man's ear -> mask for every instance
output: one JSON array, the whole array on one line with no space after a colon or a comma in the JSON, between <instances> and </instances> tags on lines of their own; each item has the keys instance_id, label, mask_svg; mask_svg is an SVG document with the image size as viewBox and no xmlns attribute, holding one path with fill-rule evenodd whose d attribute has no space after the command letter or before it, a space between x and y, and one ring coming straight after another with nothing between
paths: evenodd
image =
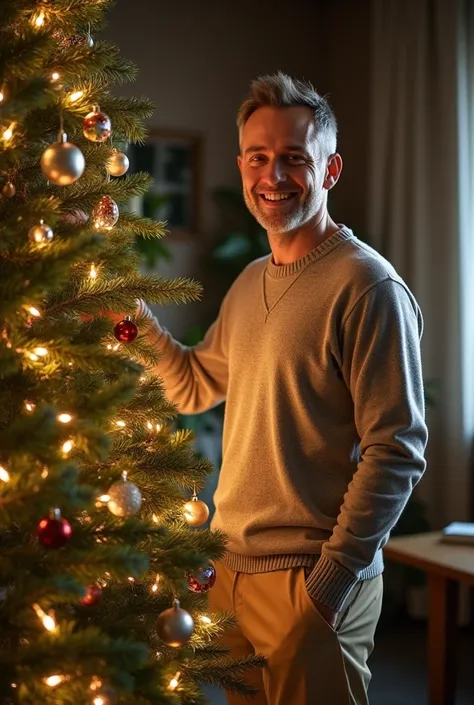
<instances>
[{"instance_id":1,"label":"man's ear","mask_svg":"<svg viewBox=\"0 0 474 705\"><path fill-rule=\"evenodd\" d=\"M341 156L337 153L336 153L329 156L327 162L325 178L322 186L328 190L332 188L337 182L340 176L342 170L343 164Z\"/></svg>"}]
</instances>

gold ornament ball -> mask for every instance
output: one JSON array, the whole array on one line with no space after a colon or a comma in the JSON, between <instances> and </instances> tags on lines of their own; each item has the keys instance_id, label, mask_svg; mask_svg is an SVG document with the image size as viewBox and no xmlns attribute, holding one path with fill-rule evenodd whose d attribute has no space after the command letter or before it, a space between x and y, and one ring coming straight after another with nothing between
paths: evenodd
<instances>
[{"instance_id":1,"label":"gold ornament ball","mask_svg":"<svg viewBox=\"0 0 474 705\"><path fill-rule=\"evenodd\" d=\"M113 199L109 196L103 196L97 203L92 212L92 217L95 229L111 230L113 226L117 223L119 216L119 210L117 205Z\"/></svg>"},{"instance_id":2,"label":"gold ornament ball","mask_svg":"<svg viewBox=\"0 0 474 705\"><path fill-rule=\"evenodd\" d=\"M126 173L129 167L129 160L126 154L115 149L114 149L113 153L107 162L106 168L109 174L115 177L120 177Z\"/></svg>"},{"instance_id":3,"label":"gold ornament ball","mask_svg":"<svg viewBox=\"0 0 474 705\"><path fill-rule=\"evenodd\" d=\"M57 142L46 148L41 157L41 169L46 178L54 184L60 186L66 186L71 184L78 180L83 173L85 168L85 161L84 156L80 149L68 141L66 133L61 133Z\"/></svg>"},{"instance_id":4,"label":"gold ornament ball","mask_svg":"<svg viewBox=\"0 0 474 705\"><path fill-rule=\"evenodd\" d=\"M116 516L123 517L128 517L137 513L141 507L142 499L140 491L136 485L124 479L113 484L108 491L109 499L107 505L110 512Z\"/></svg>"},{"instance_id":5,"label":"gold ornament ball","mask_svg":"<svg viewBox=\"0 0 474 705\"><path fill-rule=\"evenodd\" d=\"M186 503L183 508L185 521L191 526L199 527L205 524L209 516L209 509L206 503L196 497L194 497Z\"/></svg>"},{"instance_id":6,"label":"gold ornament ball","mask_svg":"<svg viewBox=\"0 0 474 705\"><path fill-rule=\"evenodd\" d=\"M31 227L28 233L29 240L36 244L47 244L53 239L54 235L53 231L49 225L45 224L43 220L40 220L40 223Z\"/></svg>"},{"instance_id":7,"label":"gold ornament ball","mask_svg":"<svg viewBox=\"0 0 474 705\"><path fill-rule=\"evenodd\" d=\"M173 607L162 612L158 617L157 630L160 637L168 646L175 647L180 647L187 643L194 631L194 621L190 613L180 607L179 600L175 599Z\"/></svg>"},{"instance_id":8,"label":"gold ornament ball","mask_svg":"<svg viewBox=\"0 0 474 705\"><path fill-rule=\"evenodd\" d=\"M12 198L16 193L16 188L14 184L12 182L8 181L9 182L6 182L2 189L2 195L7 198Z\"/></svg>"}]
</instances>

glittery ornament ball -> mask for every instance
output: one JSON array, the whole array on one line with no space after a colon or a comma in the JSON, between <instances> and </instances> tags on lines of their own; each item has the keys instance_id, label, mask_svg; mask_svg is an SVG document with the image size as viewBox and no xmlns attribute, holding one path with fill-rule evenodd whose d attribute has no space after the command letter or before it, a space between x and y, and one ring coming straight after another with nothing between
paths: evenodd
<instances>
[{"instance_id":1,"label":"glittery ornament ball","mask_svg":"<svg viewBox=\"0 0 474 705\"><path fill-rule=\"evenodd\" d=\"M140 491L136 485L126 480L120 480L112 485L108 491L109 499L107 505L111 513L116 516L123 517L131 516L138 512L141 506L142 498Z\"/></svg>"},{"instance_id":2,"label":"glittery ornament ball","mask_svg":"<svg viewBox=\"0 0 474 705\"><path fill-rule=\"evenodd\" d=\"M175 600L173 607L166 610L161 613L158 618L157 630L160 637L168 646L175 647L180 647L187 643L194 631L194 621L190 613L179 607L179 601Z\"/></svg>"},{"instance_id":3,"label":"glittery ornament ball","mask_svg":"<svg viewBox=\"0 0 474 705\"><path fill-rule=\"evenodd\" d=\"M109 196L103 196L96 204L92 212L92 220L96 229L110 230L117 223L119 216L119 208L113 199Z\"/></svg>"},{"instance_id":4,"label":"glittery ornament ball","mask_svg":"<svg viewBox=\"0 0 474 705\"><path fill-rule=\"evenodd\" d=\"M58 549L64 546L69 540L72 534L72 530L71 526L67 520L63 518L54 518L48 517L42 519L39 523L37 529L37 536L40 543L47 548Z\"/></svg>"},{"instance_id":5,"label":"glittery ornament ball","mask_svg":"<svg viewBox=\"0 0 474 705\"><path fill-rule=\"evenodd\" d=\"M202 568L195 574L187 574L186 577L188 587L192 592L199 593L206 592L212 588L216 580L216 571L213 565L209 565L208 567Z\"/></svg>"},{"instance_id":6,"label":"glittery ornament ball","mask_svg":"<svg viewBox=\"0 0 474 705\"><path fill-rule=\"evenodd\" d=\"M86 606L93 606L97 605L100 601L102 597L102 589L97 585L88 585L86 593L79 601L81 605Z\"/></svg>"},{"instance_id":7,"label":"glittery ornament ball","mask_svg":"<svg viewBox=\"0 0 474 705\"><path fill-rule=\"evenodd\" d=\"M111 133L111 122L109 117L105 113L98 111L92 111L83 119L83 135L89 140L93 142L103 142L108 139Z\"/></svg>"},{"instance_id":8,"label":"glittery ornament ball","mask_svg":"<svg viewBox=\"0 0 474 705\"><path fill-rule=\"evenodd\" d=\"M121 342L125 342L129 343L134 341L138 335L138 327L133 321L124 319L115 325L114 330L114 336L117 340Z\"/></svg>"}]
</instances>

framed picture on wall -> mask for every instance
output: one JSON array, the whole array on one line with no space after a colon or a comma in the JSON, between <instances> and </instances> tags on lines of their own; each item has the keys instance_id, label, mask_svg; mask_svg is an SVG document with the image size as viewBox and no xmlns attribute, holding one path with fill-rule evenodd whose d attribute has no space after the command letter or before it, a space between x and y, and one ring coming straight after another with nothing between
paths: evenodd
<instances>
[{"instance_id":1,"label":"framed picture on wall","mask_svg":"<svg viewBox=\"0 0 474 705\"><path fill-rule=\"evenodd\" d=\"M202 137L199 133L152 128L144 145L130 145L129 154L131 165L131 172L145 171L151 174L154 180L149 192L141 199L138 208L142 215L158 220L165 220L170 233L177 232L188 235L200 231L201 170L202 148Z\"/></svg>"}]
</instances>

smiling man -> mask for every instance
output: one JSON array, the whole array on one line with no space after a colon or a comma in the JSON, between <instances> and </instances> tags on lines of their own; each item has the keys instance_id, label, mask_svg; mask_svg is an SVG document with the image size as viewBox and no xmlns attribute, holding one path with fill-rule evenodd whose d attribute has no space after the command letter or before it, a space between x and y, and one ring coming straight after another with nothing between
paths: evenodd
<instances>
[{"instance_id":1,"label":"smiling man","mask_svg":"<svg viewBox=\"0 0 474 705\"><path fill-rule=\"evenodd\" d=\"M367 665L382 604L382 548L425 467L424 453L427 440L420 357L422 317L413 295L391 265L344 226L334 223L327 210L327 194L341 176L342 160L336 149L336 121L329 105L309 84L280 73L255 80L238 114L240 153L238 160L246 206L267 231L272 255L252 262L234 282L203 342L193 348L182 347L154 319L152 338L163 355L156 371L164 378L168 396L184 414L198 413L226 399L222 468L215 499L213 526L227 532L228 551L217 567L217 581L210 593L211 609L234 611L239 625L223 639L236 656L262 652L268 663L256 681L256 705L366 705L370 672ZM245 702L229 694L228 703Z\"/></svg>"}]
</instances>

